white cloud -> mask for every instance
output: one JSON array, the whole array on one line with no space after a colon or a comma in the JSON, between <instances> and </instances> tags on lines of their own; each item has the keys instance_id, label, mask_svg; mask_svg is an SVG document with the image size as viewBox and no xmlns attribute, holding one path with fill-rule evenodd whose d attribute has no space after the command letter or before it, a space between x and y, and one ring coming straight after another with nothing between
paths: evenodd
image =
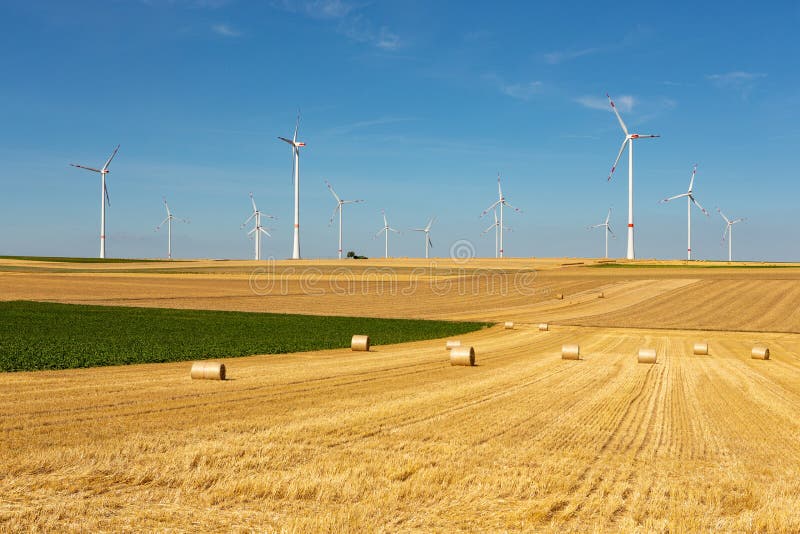
<instances>
[{"instance_id":1,"label":"white cloud","mask_svg":"<svg viewBox=\"0 0 800 534\"><path fill-rule=\"evenodd\" d=\"M211 27L213 32L219 35L226 37L238 37L242 35L241 32L226 24L216 24Z\"/></svg>"},{"instance_id":2,"label":"white cloud","mask_svg":"<svg viewBox=\"0 0 800 534\"><path fill-rule=\"evenodd\" d=\"M575 99L575 101L587 108L602 110L611 110L608 100L609 99L595 96L582 96ZM633 96L629 95L622 95L614 99L615 104L619 111L626 112L632 111L636 102Z\"/></svg>"},{"instance_id":3,"label":"white cloud","mask_svg":"<svg viewBox=\"0 0 800 534\"><path fill-rule=\"evenodd\" d=\"M766 74L741 71L733 71L722 74L716 74L708 75L707 78L720 86L738 86L752 82L758 79L766 77Z\"/></svg>"}]
</instances>

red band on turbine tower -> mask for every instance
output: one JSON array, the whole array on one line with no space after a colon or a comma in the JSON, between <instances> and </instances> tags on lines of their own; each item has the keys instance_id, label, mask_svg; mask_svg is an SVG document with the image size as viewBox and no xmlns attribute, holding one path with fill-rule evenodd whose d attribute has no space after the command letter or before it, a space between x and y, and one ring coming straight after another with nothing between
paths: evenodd
<instances>
[{"instance_id":1,"label":"red band on turbine tower","mask_svg":"<svg viewBox=\"0 0 800 534\"><path fill-rule=\"evenodd\" d=\"M299 228L299 224L294 224L294 228Z\"/></svg>"},{"instance_id":2,"label":"red band on turbine tower","mask_svg":"<svg viewBox=\"0 0 800 534\"><path fill-rule=\"evenodd\" d=\"M631 223L629 223L628 226L629 228L633 228L635 226Z\"/></svg>"}]
</instances>

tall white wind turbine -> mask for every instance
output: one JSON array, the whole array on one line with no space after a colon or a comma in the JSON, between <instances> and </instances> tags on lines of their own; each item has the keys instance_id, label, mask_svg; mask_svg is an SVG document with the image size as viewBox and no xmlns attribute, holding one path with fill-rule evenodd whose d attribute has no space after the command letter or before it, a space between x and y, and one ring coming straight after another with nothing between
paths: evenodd
<instances>
[{"instance_id":1,"label":"tall white wind turbine","mask_svg":"<svg viewBox=\"0 0 800 534\"><path fill-rule=\"evenodd\" d=\"M424 232L425 236L425 258L428 259L429 257L429 247L434 247L430 238L430 229L436 218L435 216L430 218L427 224L424 228L411 228L411 232L412 231Z\"/></svg>"},{"instance_id":2,"label":"tall white wind turbine","mask_svg":"<svg viewBox=\"0 0 800 534\"><path fill-rule=\"evenodd\" d=\"M628 147L629 162L629 181L628 204L628 226L627 259L635 259L634 244L633 198L633 143L634 139L655 138L660 137L660 135L643 134L630 134L619 113L611 97L607 94L611 107L615 114L625 135L618 155L607 179L610 181L627 143Z\"/></svg>"},{"instance_id":3,"label":"tall white wind turbine","mask_svg":"<svg viewBox=\"0 0 800 534\"><path fill-rule=\"evenodd\" d=\"M94 168L76 164L70 164L71 166L99 173L101 174L101 218L100 241L100 259L105 258L105 252L106 248L105 244L106 234L106 213L105 215L106 202L110 207L110 202L106 182L106 175L109 172L108 167L115 156L120 146L121 145L117 145L113 152L101 169Z\"/></svg>"},{"instance_id":4,"label":"tall white wind turbine","mask_svg":"<svg viewBox=\"0 0 800 534\"><path fill-rule=\"evenodd\" d=\"M503 222L503 210L504 206L512 209L517 213L521 213L521 210L509 204L506 200L502 192L500 174L498 173L497 183L498 185L498 200L483 211L480 216L481 218L494 209L499 206L500 213L498 230L499 232L499 257L504 258L503 236L503 232L505 228Z\"/></svg>"},{"instance_id":5,"label":"tall white wind turbine","mask_svg":"<svg viewBox=\"0 0 800 534\"><path fill-rule=\"evenodd\" d=\"M388 253L389 232L394 232L400 235L399 231L389 226L386 215L384 210L381 210L382 216L383 214L384 226L375 234L374 238L378 238L381 233L385 233L385 258L389 258Z\"/></svg>"},{"instance_id":6,"label":"tall white wind turbine","mask_svg":"<svg viewBox=\"0 0 800 534\"><path fill-rule=\"evenodd\" d=\"M336 200L337 204L330 218L329 226L332 224L338 210L339 218L338 247L338 259L342 260L342 221L343 205L353 203L360 203L364 201L360 199L356 200L343 200L338 196L329 182L326 179L325 182L329 190Z\"/></svg>"},{"instance_id":7,"label":"tall white wind turbine","mask_svg":"<svg viewBox=\"0 0 800 534\"><path fill-rule=\"evenodd\" d=\"M267 229L263 227L261 221L262 217L269 219L277 219L271 215L263 214L257 207L254 198L252 191L249 195L252 203L253 211L249 218L242 223L241 228L244 228L251 220L255 219L255 227L247 233L254 237L255 245L255 250L254 257L257 261L261 259L261 233L271 238L271 235Z\"/></svg>"},{"instance_id":8,"label":"tall white wind turbine","mask_svg":"<svg viewBox=\"0 0 800 534\"><path fill-rule=\"evenodd\" d=\"M604 223L593 225L588 227L588 229L601 228L601 227L605 229L604 233L605 235L605 258L608 258L608 235L611 234L612 238L616 237L613 231L610 226L610 221L611 209L610 207L607 216Z\"/></svg>"},{"instance_id":9,"label":"tall white wind turbine","mask_svg":"<svg viewBox=\"0 0 800 534\"><path fill-rule=\"evenodd\" d=\"M699 204L694 197L693 192L693 184L695 179L697 164L695 164L692 171L689 187L686 193L681 194L661 200L660 203L666 203L672 200L685 197L687 198L687 259L691 261L691 208L692 204L696 205L707 217L709 214L706 209Z\"/></svg>"},{"instance_id":10,"label":"tall white wind turbine","mask_svg":"<svg viewBox=\"0 0 800 534\"><path fill-rule=\"evenodd\" d=\"M159 231L162 226L166 223L168 230L168 259L171 260L172 259L171 248L171 226L173 220L180 222L189 223L189 220L176 218L172 213L168 205L166 198L164 198L163 201L166 210L167 216L155 229L155 231Z\"/></svg>"},{"instance_id":11,"label":"tall white wind turbine","mask_svg":"<svg viewBox=\"0 0 800 534\"><path fill-rule=\"evenodd\" d=\"M726 228L723 234L722 240L723 244L727 236L729 248L728 262L732 262L732 229L733 225L746 220L746 218L739 218L732 220L725 216L725 215L717 206L717 210L726 223Z\"/></svg>"},{"instance_id":12,"label":"tall white wind turbine","mask_svg":"<svg viewBox=\"0 0 800 534\"><path fill-rule=\"evenodd\" d=\"M291 145L293 156L294 203L294 234L292 259L300 259L299 226L299 162L300 148L306 146L304 142L298 142L297 137L300 117L298 113L294 134L291 140L280 136L277 138Z\"/></svg>"}]
</instances>

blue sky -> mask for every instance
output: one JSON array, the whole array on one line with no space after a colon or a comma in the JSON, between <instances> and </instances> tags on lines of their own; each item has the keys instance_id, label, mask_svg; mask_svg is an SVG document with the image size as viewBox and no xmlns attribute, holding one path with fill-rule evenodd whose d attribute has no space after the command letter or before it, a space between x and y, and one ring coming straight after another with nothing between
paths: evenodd
<instances>
[{"instance_id":1,"label":"blue sky","mask_svg":"<svg viewBox=\"0 0 800 534\"><path fill-rule=\"evenodd\" d=\"M327 223L335 204L322 180L329 179L343 198L363 198L366 203L345 208L345 249L372 256L382 256L383 240L372 238L382 225L380 209L386 209L392 226L405 232L390 243L393 256L421 256L424 252L422 235L406 231L435 214L432 255L446 256L457 239L472 240L479 256L494 255L494 237L480 234L490 222L477 217L495 199L498 170L508 199L525 213L507 215L506 253L510 256L597 256L603 253L602 231L586 231L613 206L611 256L624 256L627 203L627 162L624 158L610 184L605 180L623 137L604 95L611 92L631 131L662 135L635 145L635 205L638 258L685 258L686 204L658 204L659 199L686 191L693 163L699 163L694 193L712 216L693 215L693 251L698 259L726 259L728 250L719 243L725 225L714 209L749 220L735 227L734 254L737 259L800 261L798 168L800 139L800 2L638 3L616 6L591 2L514 3L404 2L179 0L9 1L0 4L0 159L0 254L95 256L98 250L99 176L67 166L72 162L99 167L118 143L122 146L109 174L108 256L155 257L166 255L166 235L153 231L164 216L161 196L166 196L175 214L192 222L174 227L174 257L248 258L253 248L240 224L250 215L248 192L254 191L260 209L277 217L272 238L263 242L264 255L283 259L291 254L292 212L291 153L276 136L291 136L298 107L302 111L300 138L308 144L301 154L301 244L304 257L335 257L337 229Z\"/></svg>"}]
</instances>

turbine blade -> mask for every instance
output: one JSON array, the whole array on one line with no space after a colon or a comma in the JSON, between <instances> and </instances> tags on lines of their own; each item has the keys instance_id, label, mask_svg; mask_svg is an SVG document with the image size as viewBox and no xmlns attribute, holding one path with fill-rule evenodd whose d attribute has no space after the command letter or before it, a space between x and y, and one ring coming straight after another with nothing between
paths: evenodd
<instances>
[{"instance_id":1,"label":"turbine blade","mask_svg":"<svg viewBox=\"0 0 800 534\"><path fill-rule=\"evenodd\" d=\"M253 208L254 213L258 211L257 208L254 198L254 196L252 192L250 192L249 195Z\"/></svg>"},{"instance_id":2,"label":"turbine blade","mask_svg":"<svg viewBox=\"0 0 800 534\"><path fill-rule=\"evenodd\" d=\"M610 225L607 225L606 227L608 232L615 238L615 235Z\"/></svg>"},{"instance_id":3,"label":"turbine blade","mask_svg":"<svg viewBox=\"0 0 800 534\"><path fill-rule=\"evenodd\" d=\"M431 238L430 240L430 236L427 236L429 246L432 248L433 248L433 244Z\"/></svg>"},{"instance_id":4,"label":"turbine blade","mask_svg":"<svg viewBox=\"0 0 800 534\"><path fill-rule=\"evenodd\" d=\"M634 134L636 139L653 138L658 138L662 137L660 135L648 134Z\"/></svg>"},{"instance_id":5,"label":"turbine blade","mask_svg":"<svg viewBox=\"0 0 800 534\"><path fill-rule=\"evenodd\" d=\"M389 231L399 234L401 234L403 233L397 230L392 228L388 228Z\"/></svg>"},{"instance_id":6,"label":"turbine blade","mask_svg":"<svg viewBox=\"0 0 800 534\"><path fill-rule=\"evenodd\" d=\"M293 146L294 148L295 144L292 140L279 136L277 138Z\"/></svg>"},{"instance_id":7,"label":"turbine blade","mask_svg":"<svg viewBox=\"0 0 800 534\"><path fill-rule=\"evenodd\" d=\"M298 112L296 120L296 125L293 137L293 144L296 144L297 136L299 127L300 115L299 109Z\"/></svg>"},{"instance_id":8,"label":"turbine blade","mask_svg":"<svg viewBox=\"0 0 800 534\"><path fill-rule=\"evenodd\" d=\"M522 213L524 212L520 209L513 206L507 202L503 200L503 204L508 207L512 209L514 212L518 213Z\"/></svg>"},{"instance_id":9,"label":"turbine blade","mask_svg":"<svg viewBox=\"0 0 800 534\"><path fill-rule=\"evenodd\" d=\"M247 233L248 236L255 233L255 232L259 229L254 227L254 228Z\"/></svg>"},{"instance_id":10,"label":"turbine blade","mask_svg":"<svg viewBox=\"0 0 800 534\"><path fill-rule=\"evenodd\" d=\"M388 227L388 224L385 212L384 210L381 210L381 212L383 216L384 223L384 227Z\"/></svg>"},{"instance_id":11,"label":"turbine blade","mask_svg":"<svg viewBox=\"0 0 800 534\"><path fill-rule=\"evenodd\" d=\"M721 244L725 244L723 243L725 242L729 231L731 226L731 224L727 224L721 240Z\"/></svg>"},{"instance_id":12,"label":"turbine blade","mask_svg":"<svg viewBox=\"0 0 800 534\"><path fill-rule=\"evenodd\" d=\"M102 168L103 170L107 170L111 162L115 156L120 147L119 143L117 146Z\"/></svg>"},{"instance_id":13,"label":"turbine blade","mask_svg":"<svg viewBox=\"0 0 800 534\"><path fill-rule=\"evenodd\" d=\"M259 228L260 232L261 232L271 238L272 237L270 233L265 229L262 227L263 228Z\"/></svg>"},{"instance_id":14,"label":"turbine blade","mask_svg":"<svg viewBox=\"0 0 800 534\"><path fill-rule=\"evenodd\" d=\"M92 171L94 172L101 173L102 171L98 169L93 168L77 164L69 164L74 167Z\"/></svg>"},{"instance_id":15,"label":"turbine blade","mask_svg":"<svg viewBox=\"0 0 800 534\"><path fill-rule=\"evenodd\" d=\"M610 218L611 213L611 209L610 207L607 216L605 220L605 224L608 225Z\"/></svg>"},{"instance_id":16,"label":"turbine blade","mask_svg":"<svg viewBox=\"0 0 800 534\"><path fill-rule=\"evenodd\" d=\"M479 218L483 217L501 203L501 202L502 201L498 200L484 210L481 214Z\"/></svg>"},{"instance_id":17,"label":"turbine blade","mask_svg":"<svg viewBox=\"0 0 800 534\"><path fill-rule=\"evenodd\" d=\"M660 200L659 203L666 203L672 200L673 200L684 197L690 196L689 193L685 193L678 195Z\"/></svg>"},{"instance_id":18,"label":"turbine blade","mask_svg":"<svg viewBox=\"0 0 800 534\"><path fill-rule=\"evenodd\" d=\"M615 105L609 94L607 93L607 97L610 103L611 107L615 114L627 138L629 134L628 130Z\"/></svg>"},{"instance_id":19,"label":"turbine blade","mask_svg":"<svg viewBox=\"0 0 800 534\"><path fill-rule=\"evenodd\" d=\"M336 193L330 183L326 180L325 181L325 185L326 183L327 187L336 200L338 202L342 202L340 198Z\"/></svg>"},{"instance_id":20,"label":"turbine blade","mask_svg":"<svg viewBox=\"0 0 800 534\"><path fill-rule=\"evenodd\" d=\"M747 220L747 218L738 218L730 222L731 225Z\"/></svg>"},{"instance_id":21,"label":"turbine blade","mask_svg":"<svg viewBox=\"0 0 800 534\"><path fill-rule=\"evenodd\" d=\"M731 221L729 220L721 210L718 206L716 209L721 216L726 222L726 223L730 224Z\"/></svg>"},{"instance_id":22,"label":"turbine blade","mask_svg":"<svg viewBox=\"0 0 800 534\"><path fill-rule=\"evenodd\" d=\"M608 177L606 181L610 181L616 169L618 163L626 146L629 141L630 140L626 137L623 141L621 146L617 157L612 167Z\"/></svg>"},{"instance_id":23,"label":"turbine blade","mask_svg":"<svg viewBox=\"0 0 800 534\"><path fill-rule=\"evenodd\" d=\"M241 225L240 227L243 228L248 223L256 216L256 212L255 212L249 216Z\"/></svg>"},{"instance_id":24,"label":"turbine blade","mask_svg":"<svg viewBox=\"0 0 800 534\"><path fill-rule=\"evenodd\" d=\"M104 184L104 191L107 205L110 207L110 198L109 196L107 184Z\"/></svg>"},{"instance_id":25,"label":"turbine blade","mask_svg":"<svg viewBox=\"0 0 800 534\"><path fill-rule=\"evenodd\" d=\"M498 187L498 197L501 201L503 197L501 186L501 180L500 173L498 173L498 179L497 177Z\"/></svg>"},{"instance_id":26,"label":"turbine blade","mask_svg":"<svg viewBox=\"0 0 800 534\"><path fill-rule=\"evenodd\" d=\"M329 226L331 226L332 225L336 214L339 209L340 209L341 205L342 204L337 203L337 204L333 211L329 221Z\"/></svg>"},{"instance_id":27,"label":"turbine blade","mask_svg":"<svg viewBox=\"0 0 800 534\"><path fill-rule=\"evenodd\" d=\"M688 192L692 192L693 188L693 181L694 183L697 168L697 164L695 164L692 171L691 176Z\"/></svg>"},{"instance_id":28,"label":"turbine blade","mask_svg":"<svg viewBox=\"0 0 800 534\"><path fill-rule=\"evenodd\" d=\"M688 197L694 205L696 205L706 216L710 216L707 210L700 205L692 195L688 195Z\"/></svg>"},{"instance_id":29,"label":"turbine blade","mask_svg":"<svg viewBox=\"0 0 800 534\"><path fill-rule=\"evenodd\" d=\"M385 227L381 229L374 235L373 239L374 238L381 236L379 235L388 229Z\"/></svg>"}]
</instances>

